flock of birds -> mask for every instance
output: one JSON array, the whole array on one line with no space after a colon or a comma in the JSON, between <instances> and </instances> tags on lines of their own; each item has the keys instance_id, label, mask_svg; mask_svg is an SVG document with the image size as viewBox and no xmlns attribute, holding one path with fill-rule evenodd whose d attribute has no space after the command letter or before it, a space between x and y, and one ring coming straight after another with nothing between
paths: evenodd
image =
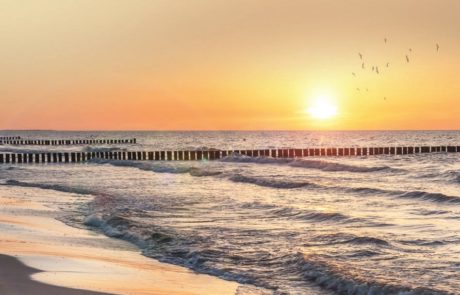
<instances>
[{"instance_id":1,"label":"flock of birds","mask_svg":"<svg viewBox=\"0 0 460 295\"><path fill-rule=\"evenodd\" d=\"M358 55L361 62L361 69L364 70L366 69L366 64L364 61L362 52L358 52ZM410 55L414 51L410 48L408 49L409 53L406 53L405 56L406 63L410 63ZM376 74L380 74L379 66L375 65L374 64L371 68L372 72L375 72ZM438 43L435 44L436 52L438 52L440 48L440 47ZM386 68L390 68L390 62L386 62ZM383 40L386 45L388 41L386 37ZM352 75L356 78L357 76L355 72L352 72ZM360 88L356 88L357 92L362 90ZM367 88L365 88L366 92L370 90ZM387 97L382 98L386 101Z\"/></svg>"}]
</instances>

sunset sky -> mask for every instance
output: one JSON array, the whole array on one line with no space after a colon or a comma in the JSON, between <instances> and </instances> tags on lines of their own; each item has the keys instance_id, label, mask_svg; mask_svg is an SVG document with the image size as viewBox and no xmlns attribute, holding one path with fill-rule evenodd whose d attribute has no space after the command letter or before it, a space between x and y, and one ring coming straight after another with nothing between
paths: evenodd
<instances>
[{"instance_id":1,"label":"sunset sky","mask_svg":"<svg viewBox=\"0 0 460 295\"><path fill-rule=\"evenodd\" d=\"M460 129L460 0L397 0L385 1L361 0L339 1L205 0L128 0L46 0L36 1L0 0L0 129L167 130L234 130L397 129ZM311 110L316 101L325 99L336 109L336 114L324 118L312 114ZM373 65L379 67L379 75L370 69ZM364 71L362 65L358 53L363 53Z\"/></svg>"}]
</instances>

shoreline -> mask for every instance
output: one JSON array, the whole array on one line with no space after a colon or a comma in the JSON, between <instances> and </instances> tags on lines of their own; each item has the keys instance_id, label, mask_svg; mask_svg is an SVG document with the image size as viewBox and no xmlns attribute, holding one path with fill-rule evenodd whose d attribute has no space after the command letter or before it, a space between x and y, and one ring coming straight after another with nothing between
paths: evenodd
<instances>
[{"instance_id":1,"label":"shoreline","mask_svg":"<svg viewBox=\"0 0 460 295\"><path fill-rule=\"evenodd\" d=\"M32 280L31 275L41 272L40 270L29 267L23 264L21 261L14 257L0 254L0 294L5 295L33 294L38 295L60 295L64 294L69 295L110 295L110 294L77 289L65 288L46 284Z\"/></svg>"},{"instance_id":2,"label":"shoreline","mask_svg":"<svg viewBox=\"0 0 460 295\"><path fill-rule=\"evenodd\" d=\"M10 295L22 294L37 294L106 295L110 294L163 295L169 294L173 295L212 294L232 295L240 292L242 285L204 274L198 274L183 267L163 263L141 255L139 249L128 242L107 237L89 230L71 227L57 220L59 206L74 202L88 201L89 197L34 188L8 187L0 186L0 229L2 233L0 240L0 293ZM48 207L59 199L55 208ZM32 293L23 290L33 290Z\"/></svg>"}]
</instances>

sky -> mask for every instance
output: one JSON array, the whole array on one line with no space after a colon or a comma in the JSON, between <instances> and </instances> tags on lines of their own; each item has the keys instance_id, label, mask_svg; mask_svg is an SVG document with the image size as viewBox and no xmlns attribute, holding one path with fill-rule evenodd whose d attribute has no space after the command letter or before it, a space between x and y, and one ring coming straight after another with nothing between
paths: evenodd
<instances>
[{"instance_id":1,"label":"sky","mask_svg":"<svg viewBox=\"0 0 460 295\"><path fill-rule=\"evenodd\" d=\"M111 130L365 130L460 129L460 35L457 30L460 26L460 0L334 0L259 0L125 0L0 0L0 129ZM324 117L312 110L318 102L334 108L334 115ZM372 70L372 66L379 67L379 74Z\"/></svg>"}]
</instances>

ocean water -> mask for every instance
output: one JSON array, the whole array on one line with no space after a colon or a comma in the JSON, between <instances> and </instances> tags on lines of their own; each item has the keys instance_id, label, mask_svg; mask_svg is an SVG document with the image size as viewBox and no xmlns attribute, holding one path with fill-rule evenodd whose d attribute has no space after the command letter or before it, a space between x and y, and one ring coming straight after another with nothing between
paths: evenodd
<instances>
[{"instance_id":1,"label":"ocean water","mask_svg":"<svg viewBox=\"0 0 460 295\"><path fill-rule=\"evenodd\" d=\"M250 158L241 156L231 156L218 161L183 162L99 161L76 164L22 164L0 166L0 184L13 189L18 186L92 196L89 202L62 205L61 220L72 226L86 227L112 237L127 240L137 245L144 255L169 263L181 265L196 271L247 284L238 293L245 294L460 294L460 158L460 154L436 153L398 156L340 157L291 159ZM422 145L460 145L460 131L313 132L79 132L25 131L21 132L0 132L0 136L19 135L25 138L138 138L138 144L113 146L0 146L0 152L52 150L138 150L219 148L223 149L254 148Z\"/></svg>"}]
</instances>

